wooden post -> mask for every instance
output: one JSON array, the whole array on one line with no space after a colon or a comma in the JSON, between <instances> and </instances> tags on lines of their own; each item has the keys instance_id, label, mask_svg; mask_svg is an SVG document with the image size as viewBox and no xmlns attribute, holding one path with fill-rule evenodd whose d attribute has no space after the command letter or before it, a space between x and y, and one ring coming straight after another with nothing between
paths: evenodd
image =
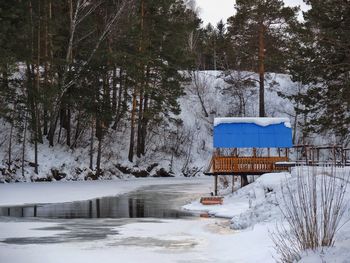
<instances>
[{"instance_id":1,"label":"wooden post","mask_svg":"<svg viewBox=\"0 0 350 263\"><path fill-rule=\"evenodd\" d=\"M285 157L288 158L288 148L285 148Z\"/></svg>"},{"instance_id":2,"label":"wooden post","mask_svg":"<svg viewBox=\"0 0 350 263\"><path fill-rule=\"evenodd\" d=\"M213 172L217 171L216 170L216 155L215 152L212 158L212 162Z\"/></svg>"},{"instance_id":3,"label":"wooden post","mask_svg":"<svg viewBox=\"0 0 350 263\"><path fill-rule=\"evenodd\" d=\"M276 148L278 149L278 156L281 157L281 155L280 148Z\"/></svg>"},{"instance_id":4,"label":"wooden post","mask_svg":"<svg viewBox=\"0 0 350 263\"><path fill-rule=\"evenodd\" d=\"M214 195L217 196L218 190L218 175L214 175Z\"/></svg>"},{"instance_id":5,"label":"wooden post","mask_svg":"<svg viewBox=\"0 0 350 263\"><path fill-rule=\"evenodd\" d=\"M298 151L299 148L294 147L294 148L296 152L296 161L298 165L299 162L299 149Z\"/></svg>"},{"instance_id":6,"label":"wooden post","mask_svg":"<svg viewBox=\"0 0 350 263\"><path fill-rule=\"evenodd\" d=\"M241 175L241 187L243 187L247 185L248 185L248 180L247 175Z\"/></svg>"},{"instance_id":7,"label":"wooden post","mask_svg":"<svg viewBox=\"0 0 350 263\"><path fill-rule=\"evenodd\" d=\"M268 153L268 157L270 157L270 148L267 148Z\"/></svg>"},{"instance_id":8,"label":"wooden post","mask_svg":"<svg viewBox=\"0 0 350 263\"><path fill-rule=\"evenodd\" d=\"M303 146L305 147L305 160L306 158L305 162L306 160L306 166L308 163L308 150L307 146Z\"/></svg>"},{"instance_id":9,"label":"wooden post","mask_svg":"<svg viewBox=\"0 0 350 263\"><path fill-rule=\"evenodd\" d=\"M232 194L234 191L234 175L232 175Z\"/></svg>"},{"instance_id":10,"label":"wooden post","mask_svg":"<svg viewBox=\"0 0 350 263\"><path fill-rule=\"evenodd\" d=\"M96 199L96 217L99 218L100 218L100 199Z\"/></svg>"},{"instance_id":11,"label":"wooden post","mask_svg":"<svg viewBox=\"0 0 350 263\"><path fill-rule=\"evenodd\" d=\"M253 148L253 156L255 159L256 156L256 152L257 154L256 148Z\"/></svg>"},{"instance_id":12,"label":"wooden post","mask_svg":"<svg viewBox=\"0 0 350 263\"><path fill-rule=\"evenodd\" d=\"M343 149L344 151L344 166L348 165L347 164L347 149Z\"/></svg>"}]
</instances>

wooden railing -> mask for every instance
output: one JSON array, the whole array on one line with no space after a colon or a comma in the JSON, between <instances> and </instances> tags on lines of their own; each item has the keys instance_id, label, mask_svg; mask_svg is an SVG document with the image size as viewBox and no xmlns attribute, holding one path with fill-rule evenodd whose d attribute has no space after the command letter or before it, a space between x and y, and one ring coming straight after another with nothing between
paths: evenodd
<instances>
[{"instance_id":1,"label":"wooden railing","mask_svg":"<svg viewBox=\"0 0 350 263\"><path fill-rule=\"evenodd\" d=\"M276 166L277 162L288 162L288 157L244 157L222 156L213 156L211 163L211 172L218 173L250 173L248 172L257 173L263 173L268 172L281 171L286 170L286 167L283 167L283 165Z\"/></svg>"}]
</instances>

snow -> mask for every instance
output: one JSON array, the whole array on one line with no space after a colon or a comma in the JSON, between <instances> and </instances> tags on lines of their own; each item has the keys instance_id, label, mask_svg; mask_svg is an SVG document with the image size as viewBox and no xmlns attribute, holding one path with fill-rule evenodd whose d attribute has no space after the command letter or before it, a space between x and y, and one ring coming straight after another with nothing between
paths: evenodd
<instances>
[{"instance_id":1,"label":"snow","mask_svg":"<svg viewBox=\"0 0 350 263\"><path fill-rule=\"evenodd\" d=\"M264 226L258 226L252 231L235 231L229 228L229 220L194 218L170 220L148 219L87 219L62 220L28 219L29 221L22 219L0 218L0 262L32 263L37 262L57 263L74 261L78 263L109 262L204 262L255 262L259 260L270 263L273 259L272 243L268 236L268 229ZM26 196L30 200L46 200L53 201L62 198L59 193L69 196L75 191L79 192L71 198L88 198L84 193L92 190L94 185L98 190L92 195L112 193L111 188L119 193L129 191L146 184L150 185L161 184L195 184L193 194L210 188L212 184L212 178L172 178L170 179L145 179L112 181L38 183L3 184L0 190L2 203L20 204L26 202ZM82 238L92 225L103 233L107 233L106 237L90 240L88 236ZM253 253L245 248L252 246L257 248ZM51 197L46 196L50 191ZM21 196L18 200L14 196Z\"/></svg>"},{"instance_id":2,"label":"snow","mask_svg":"<svg viewBox=\"0 0 350 263\"><path fill-rule=\"evenodd\" d=\"M224 218L194 218L165 220L161 219L129 219L51 220L25 221L0 218L0 262L10 262L27 263L41 262L56 263L73 260L78 263L109 262L217 262L221 263L236 262L275 262L278 257L274 249L274 245L269 234L275 231L276 225L284 222L280 209L281 185L289 185L294 192L297 186L296 174L303 172L306 177L309 171L320 173L330 172L332 168L322 168L294 167L291 172L264 174L247 186L225 196L223 205L203 206L197 200L183 207L191 210L206 211L211 215ZM0 199L3 204L17 204L39 200L60 201L63 195L74 195L67 200L87 198L104 194L121 194L146 185L179 184L197 184L190 191L194 193L204 190L209 192L214 178L176 178L162 179L133 179L113 181L75 182L0 184ZM300 262L306 263L327 262L349 262L350 224L345 224L337 233L335 246L317 251L305 251ZM105 237L92 240L74 236L86 232L92 225L100 232L106 233ZM350 168L337 168L339 172L350 173ZM350 188L345 197L345 204L350 202ZM350 212L348 208L342 223L350 218ZM24 239L24 244L15 241Z\"/></svg>"},{"instance_id":3,"label":"snow","mask_svg":"<svg viewBox=\"0 0 350 263\"><path fill-rule=\"evenodd\" d=\"M292 173L265 174L257 179L254 183L225 196L223 205L205 206L196 201L186 205L184 209L202 211L223 218L166 220L133 220L126 222L111 219L86 221L73 220L23 221L10 221L0 217L0 262L72 262L117 262L264 262L275 262L276 255L268 232L275 230L276 222L283 222L278 201L281 197L281 184L288 185L295 189L296 181L295 176L301 168L297 167L292 169ZM202 100L210 117L205 117L197 94L192 83L185 88L186 95L180 98L182 126L177 129L170 123L155 127L154 136L150 140L146 156L135 159L134 163L127 162L128 136L129 128L127 123L123 123L118 131L110 133L105 139L103 146L102 166L104 170L104 179L123 179L103 181L83 181L73 182L68 180L84 180L89 171L89 146L82 143L74 151L65 146L48 147L47 141L39 147L39 178L50 176L52 167L68 175L61 182L0 184L0 206L77 201L123 194L150 185L181 184L197 184L198 188L208 193L212 192L213 178L188 178L180 177L184 165L188 163L188 169L196 168L203 171L212 153L212 126L231 119L213 117L238 116L258 116L258 98L257 87L248 88L243 95L246 101L244 114L239 114L239 101L231 92L220 71L201 71L196 73L200 82L205 84ZM294 116L294 106L289 100L279 97L278 91L288 95L297 93L298 84L291 81L290 76L282 74L267 74L266 107L267 116L283 116L279 118L243 118L247 122L264 126L276 123L283 123L288 127L296 120L283 117ZM91 223L98 227L108 226L119 233L107 235L106 239L90 241L72 240L63 243L19 244L8 244L1 242L7 238L40 237L59 237L68 230L55 230L56 227L78 224ZM135 169L144 169L156 161L162 167L168 168L173 156L169 152L169 142L178 143L168 135L174 133L186 139L180 146L179 155L174 158L172 168L177 178L157 178L135 179L118 171L114 165L122 164ZM313 252L305 252L301 262L311 263L323 261L328 262L349 262L350 224L346 224L338 233L335 247ZM9 125L0 119L0 166L6 167L9 130ZM29 181L34 176L33 167L26 165L25 176L21 177L21 169L15 166L16 172L14 180ZM34 159L33 146L28 143L25 158L27 164ZM311 143L332 143L333 138L317 135ZM13 147L13 160L21 160L21 145L17 143ZM82 174L75 174L77 169L83 170ZM348 209L346 219L350 218L350 212ZM320 168L319 172L324 172L326 168ZM274 82L279 84L276 86L269 85ZM345 198L349 202L349 193ZM83 232L77 227L76 232ZM257 77L253 73L245 73Z\"/></svg>"},{"instance_id":4,"label":"snow","mask_svg":"<svg viewBox=\"0 0 350 263\"><path fill-rule=\"evenodd\" d=\"M109 220L109 224L116 222L114 230L118 231L118 235L109 235L106 239L94 241L57 243L16 245L17 244L0 244L0 261L8 263L14 262L19 263L30 263L45 262L49 263L74 262L79 263L108 262L126 262L130 263L143 262L147 263L156 262L168 263L173 262L216 262L220 263L239 262L245 263L256 262L273 262L273 253L266 226L258 226L252 231L235 232L229 229L225 221L214 219L196 219L194 220L162 220L155 222L151 220L144 220L140 222L133 222L117 226L118 221ZM0 240L7 236L6 227L2 229L6 232L0 232ZM26 224L27 231L31 231L30 227L39 227L38 223L31 226ZM97 225L103 225L107 221L99 220ZM54 232L48 231L48 235L55 236ZM52 227L58 226L61 224L52 224Z\"/></svg>"},{"instance_id":5,"label":"snow","mask_svg":"<svg viewBox=\"0 0 350 263\"><path fill-rule=\"evenodd\" d=\"M270 125L283 123L287 128L291 128L290 120L288 118L264 117L257 117L259 118L251 117L224 117L222 118L215 118L214 121L214 126L217 126L221 124L240 123L251 123L256 124L256 125L265 127Z\"/></svg>"},{"instance_id":6,"label":"snow","mask_svg":"<svg viewBox=\"0 0 350 263\"><path fill-rule=\"evenodd\" d=\"M248 185L232 194L225 196L223 205L205 206L199 203L199 201L195 201L190 204L184 206L184 209L189 210L194 210L205 211L212 215L227 218L235 218L234 223L240 226L239 228L247 227L248 225L252 225L256 223L253 218L246 220L246 218L240 217L250 212L254 211L254 206L262 205L266 208L271 205L275 205L274 194L273 190L278 189L285 181L291 177L290 173L284 172L286 173L268 173L261 176L253 183ZM267 216L260 214L258 219L262 219ZM267 209L266 214L273 212L276 212ZM268 195L272 197L267 200Z\"/></svg>"},{"instance_id":7,"label":"snow","mask_svg":"<svg viewBox=\"0 0 350 263\"><path fill-rule=\"evenodd\" d=\"M329 167L293 167L291 173L275 173L265 174L260 177L254 182L245 187L238 190L232 194L225 196L223 205L205 206L196 201L184 206L185 209L192 210L205 211L210 215L221 217L230 218L232 229L243 231L250 231L258 227L267 228L269 233L273 233L276 229L277 225L285 224L285 220L282 215L281 210L285 204L281 202L283 193L282 187L288 185L293 193L297 190L297 175L308 177L314 174L318 175L323 174L330 175L335 168ZM344 203L346 206L346 211L340 225L344 225L337 232L336 237L335 246L330 248L325 248L314 251L305 251L300 262L308 263L325 262L349 262L350 254L348 249L350 244L350 225L349 221L350 217L350 190L348 187L344 199ZM338 183L343 182L343 179L348 180L350 173L350 167L336 168L337 173ZM319 175L316 179L319 185L322 179ZM252 250L256 250L253 244ZM317 198L321 198L319 193ZM269 260L265 262L273 262Z\"/></svg>"}]
</instances>

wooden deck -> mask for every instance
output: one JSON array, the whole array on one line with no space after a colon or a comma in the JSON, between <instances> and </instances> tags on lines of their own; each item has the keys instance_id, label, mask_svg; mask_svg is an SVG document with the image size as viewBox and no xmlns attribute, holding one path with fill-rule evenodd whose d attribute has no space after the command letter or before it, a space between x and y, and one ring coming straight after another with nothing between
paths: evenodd
<instances>
[{"instance_id":1,"label":"wooden deck","mask_svg":"<svg viewBox=\"0 0 350 263\"><path fill-rule=\"evenodd\" d=\"M224 156L213 156L208 170L207 174L216 175L220 174L221 175L247 175L245 174L256 175L272 172L278 172L288 170L288 166L280 165L276 165L276 163L281 162L288 162L290 158L286 157L246 157Z\"/></svg>"}]
</instances>

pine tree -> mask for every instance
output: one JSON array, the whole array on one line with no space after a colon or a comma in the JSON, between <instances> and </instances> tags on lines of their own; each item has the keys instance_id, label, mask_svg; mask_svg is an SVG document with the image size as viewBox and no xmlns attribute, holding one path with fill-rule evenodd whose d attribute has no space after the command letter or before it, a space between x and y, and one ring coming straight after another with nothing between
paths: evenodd
<instances>
[{"instance_id":1,"label":"pine tree","mask_svg":"<svg viewBox=\"0 0 350 263\"><path fill-rule=\"evenodd\" d=\"M343 143L345 138L349 140L350 126L350 44L350 37L349 33L350 23L350 4L348 1L336 0L318 1L320 0L310 0L306 2L311 5L311 9L304 14L305 18L305 22L303 26L299 31L299 43L292 68L291 69L294 79L301 82L307 86L307 93L299 94L293 98L302 105L301 110L308 116L307 121L306 132L326 132L335 134L338 137L339 143Z\"/></svg>"},{"instance_id":2,"label":"pine tree","mask_svg":"<svg viewBox=\"0 0 350 263\"><path fill-rule=\"evenodd\" d=\"M168 118L170 113L179 114L179 106L177 100L182 94L182 87L181 82L183 79L179 71L180 70L192 63L186 49L188 34L198 26L198 20L192 19L194 15L192 11L187 9L183 1L168 0L160 2L158 1L144 1L140 0L138 12L136 14L138 18L130 33L134 42L129 43L132 54L128 54L134 61L134 68L129 70L128 75L132 77L133 83L131 117L131 127L129 151L129 161L133 161L134 151L134 141L136 137L136 155L139 157L145 153L145 149L147 133L151 124L156 124L163 120Z\"/></svg>"},{"instance_id":3,"label":"pine tree","mask_svg":"<svg viewBox=\"0 0 350 263\"><path fill-rule=\"evenodd\" d=\"M236 14L228 19L228 37L232 43L232 47L235 51L232 60L236 64L232 66L238 70L249 70L259 73L259 116L264 118L265 114L264 96L265 86L265 71L281 72L285 67L284 63L286 54L288 51L288 30L291 25L295 23L297 8L284 7L283 1L279 0L236 0Z\"/></svg>"}]
</instances>

